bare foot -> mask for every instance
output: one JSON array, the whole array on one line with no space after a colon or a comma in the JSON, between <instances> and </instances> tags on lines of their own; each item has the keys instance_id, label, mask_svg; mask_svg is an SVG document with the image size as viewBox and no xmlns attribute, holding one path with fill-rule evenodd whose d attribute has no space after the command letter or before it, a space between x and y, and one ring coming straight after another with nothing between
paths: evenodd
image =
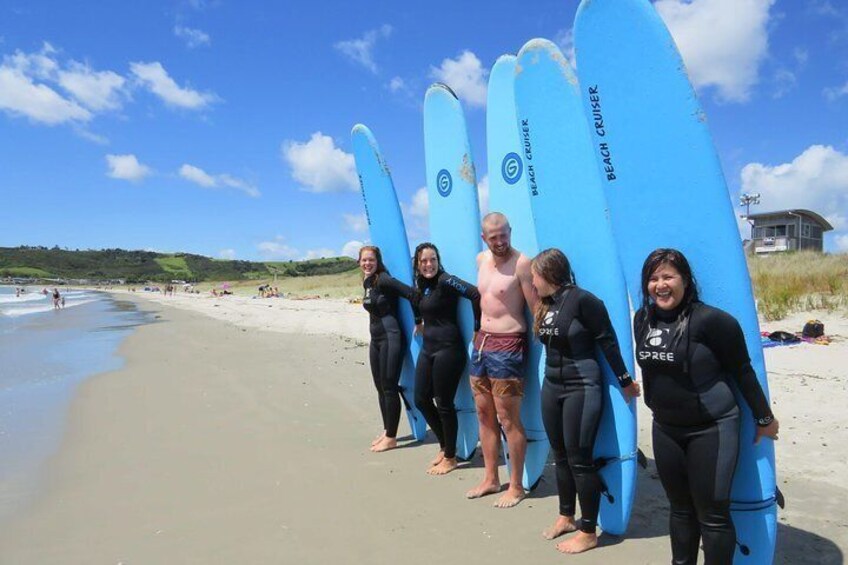
<instances>
[{"instance_id":1,"label":"bare foot","mask_svg":"<svg viewBox=\"0 0 848 565\"><path fill-rule=\"evenodd\" d=\"M371 449L372 452L384 452L393 449L397 447L397 442L396 438L383 437L377 444L375 444Z\"/></svg>"},{"instance_id":2,"label":"bare foot","mask_svg":"<svg viewBox=\"0 0 848 565\"><path fill-rule=\"evenodd\" d=\"M543 531L542 535L544 539L551 540L567 533L573 532L577 530L577 526L574 518L560 515L552 525L547 529Z\"/></svg>"},{"instance_id":3,"label":"bare foot","mask_svg":"<svg viewBox=\"0 0 848 565\"><path fill-rule=\"evenodd\" d=\"M526 493L523 488L519 487L517 489L511 487L506 492L506 493L495 502L494 506L498 508L510 508L517 505L526 497Z\"/></svg>"},{"instance_id":4,"label":"bare foot","mask_svg":"<svg viewBox=\"0 0 848 565\"><path fill-rule=\"evenodd\" d=\"M458 467L457 458L449 458L443 457L442 461L435 465L431 467L426 471L428 475L444 475L454 470Z\"/></svg>"},{"instance_id":5,"label":"bare foot","mask_svg":"<svg viewBox=\"0 0 848 565\"><path fill-rule=\"evenodd\" d=\"M556 545L557 550L563 553L574 554L581 553L595 548L598 544L598 539L596 534L579 531L576 535Z\"/></svg>"},{"instance_id":6,"label":"bare foot","mask_svg":"<svg viewBox=\"0 0 848 565\"><path fill-rule=\"evenodd\" d=\"M479 498L490 494L494 494L500 492L502 486L497 482L491 482L484 480L481 483L466 493L466 498L471 499Z\"/></svg>"},{"instance_id":7,"label":"bare foot","mask_svg":"<svg viewBox=\"0 0 848 565\"><path fill-rule=\"evenodd\" d=\"M385 430L382 433L373 440L372 441L370 445L373 447L378 443L384 438L386 433Z\"/></svg>"},{"instance_id":8,"label":"bare foot","mask_svg":"<svg viewBox=\"0 0 848 565\"><path fill-rule=\"evenodd\" d=\"M430 462L430 466L432 467L437 465L441 463L445 458L444 451L440 450L436 457Z\"/></svg>"}]
</instances>

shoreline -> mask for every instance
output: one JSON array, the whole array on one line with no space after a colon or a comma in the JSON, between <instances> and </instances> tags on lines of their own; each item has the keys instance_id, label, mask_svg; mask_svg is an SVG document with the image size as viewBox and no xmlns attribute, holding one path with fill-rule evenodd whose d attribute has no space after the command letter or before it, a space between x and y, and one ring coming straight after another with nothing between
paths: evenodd
<instances>
[{"instance_id":1,"label":"shoreline","mask_svg":"<svg viewBox=\"0 0 848 565\"><path fill-rule=\"evenodd\" d=\"M480 458L445 477L429 477L423 473L436 448L433 442L376 455L366 449L378 429L375 396L367 363L367 326L361 306L328 301L285 301L285 308L234 301L221 309L230 296L203 307L229 323L213 322L205 311L163 296L156 300L121 292L147 310L154 301L160 323L140 327L119 346L124 368L88 379L78 390L69 412L66 435L59 452L48 464L48 482L35 504L9 522L0 535L0 554L14 563L167 562L207 563L317 561L430 563L434 558L488 564L494 558L538 561L657 563L668 561L667 506L653 467L649 413L640 402L639 443L649 460L648 470L639 470L639 489L628 536L622 539L602 535L602 548L577 556L563 556L539 535L556 515L556 498L551 466L541 486L515 510L492 509L492 497L467 502L462 494L480 478ZM779 347L766 351L773 403L784 430L777 445L778 482L787 499L787 508L779 511L778 563L841 563L848 543L848 525L840 513L848 500L839 472L848 451L848 431L841 412L847 394L838 358L844 358L848 319L834 322L843 339L830 346ZM283 322L262 321L262 306ZM440 540L455 540L443 556ZM357 324L365 331L366 341L356 336ZM324 317L345 318L327 326ZM408 431L402 418L401 437Z\"/></svg>"}]
</instances>

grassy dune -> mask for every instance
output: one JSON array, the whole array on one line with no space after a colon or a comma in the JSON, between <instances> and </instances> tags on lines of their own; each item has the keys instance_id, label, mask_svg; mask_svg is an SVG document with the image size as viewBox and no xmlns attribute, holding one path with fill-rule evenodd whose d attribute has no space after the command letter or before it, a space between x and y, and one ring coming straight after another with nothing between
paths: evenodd
<instances>
[{"instance_id":1,"label":"grassy dune","mask_svg":"<svg viewBox=\"0 0 848 565\"><path fill-rule=\"evenodd\" d=\"M810 252L777 254L767 257L750 257L748 262L759 312L766 320L778 320L793 312L820 309L831 311L848 309L848 254L833 255Z\"/></svg>"},{"instance_id":2,"label":"grassy dune","mask_svg":"<svg viewBox=\"0 0 848 565\"><path fill-rule=\"evenodd\" d=\"M358 269L337 274L278 278L276 284L272 278L226 283L230 285L229 290L238 295L251 296L258 294L258 286L269 284L278 288L280 292L292 297L319 296L323 298L350 298L361 297L362 291L362 279ZM222 282L202 283L196 286L202 292L209 292L213 288L221 289Z\"/></svg>"}]
</instances>

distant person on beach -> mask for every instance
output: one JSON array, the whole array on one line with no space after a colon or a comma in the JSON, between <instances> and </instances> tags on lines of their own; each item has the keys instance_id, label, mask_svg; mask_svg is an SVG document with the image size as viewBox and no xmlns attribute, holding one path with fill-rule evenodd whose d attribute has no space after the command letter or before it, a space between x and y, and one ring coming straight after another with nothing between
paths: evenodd
<instances>
[{"instance_id":1,"label":"distant person on beach","mask_svg":"<svg viewBox=\"0 0 848 565\"><path fill-rule=\"evenodd\" d=\"M559 514L553 525L543 532L543 538L552 539L567 533L577 531L576 535L558 544L556 549L565 553L580 553L596 547L598 543L596 529L603 483L599 475L593 452L602 412L604 379L596 355L596 348L601 351L618 380L619 387L627 400L640 395L639 385L629 375L620 351L616 335L603 302L592 294L575 284L569 261L559 249L546 249L533 258L531 267L533 284L540 299L534 311L534 332L546 348L545 377L541 393L542 416L545 429L555 456L557 489L559 497ZM578 498L582 515L579 521L575 519Z\"/></svg>"},{"instance_id":2,"label":"distant person on beach","mask_svg":"<svg viewBox=\"0 0 848 565\"><path fill-rule=\"evenodd\" d=\"M401 393L399 385L405 346L405 340L398 317L398 299L403 298L413 301L416 294L412 288L392 277L384 265L379 247L368 245L360 249L358 262L363 276L363 285L364 291L363 306L370 316L370 335L369 360L375 387L377 391L383 426L383 432L371 442L371 452L382 452L398 447L396 438L401 412Z\"/></svg>"},{"instance_id":3,"label":"distant person on beach","mask_svg":"<svg viewBox=\"0 0 848 565\"><path fill-rule=\"evenodd\" d=\"M54 309L59 309L60 307L60 294L57 288L54 288L52 294L53 303Z\"/></svg>"},{"instance_id":4,"label":"distant person on beach","mask_svg":"<svg viewBox=\"0 0 848 565\"><path fill-rule=\"evenodd\" d=\"M642 303L634 318L634 331L637 359L642 371L646 405L653 411L653 446L658 473L671 506L669 523L673 563L696 564L700 543L703 543L705 565L731 564L736 546L736 534L730 512L730 491L739 449L740 411L730 383L738 388L756 420L755 443L766 437L777 440L779 427L750 362L744 335L738 321L728 313L700 302L696 281L686 257L675 249L656 249L645 259L641 276Z\"/></svg>"},{"instance_id":5,"label":"distant person on beach","mask_svg":"<svg viewBox=\"0 0 848 565\"><path fill-rule=\"evenodd\" d=\"M476 498L499 492L501 487L498 471L501 429L506 437L509 450L510 478L508 489L494 504L501 509L517 505L526 496L522 483L527 440L520 416L520 408L524 389L523 375L527 345L527 325L524 312L527 304L535 306L535 297L531 280L530 259L511 247L511 228L504 214L493 212L484 217L482 223L482 238L488 248L477 256L478 278L482 313L481 330L475 334L470 377L479 423L480 437L485 469L481 482L466 493L467 498Z\"/></svg>"},{"instance_id":6,"label":"distant person on beach","mask_svg":"<svg viewBox=\"0 0 848 565\"><path fill-rule=\"evenodd\" d=\"M479 330L481 313L480 306L480 294L476 287L446 272L441 262L438 250L433 243L422 243L416 248L413 261L415 287L421 294L416 310L416 318L421 318L422 324L416 327L416 333L423 333L423 346L417 361L415 381L415 403L439 441L440 449L426 472L431 475L444 475L457 468L456 449L458 430L458 422L454 400L463 370L467 361L467 343L462 338L457 321L457 306L459 298L469 299L472 304L475 331Z\"/></svg>"}]
</instances>

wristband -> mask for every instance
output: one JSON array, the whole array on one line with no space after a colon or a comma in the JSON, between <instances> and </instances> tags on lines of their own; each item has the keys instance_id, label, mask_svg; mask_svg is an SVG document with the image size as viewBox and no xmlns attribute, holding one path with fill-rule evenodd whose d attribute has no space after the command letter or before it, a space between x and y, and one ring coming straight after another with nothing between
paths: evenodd
<instances>
[{"instance_id":1,"label":"wristband","mask_svg":"<svg viewBox=\"0 0 848 565\"><path fill-rule=\"evenodd\" d=\"M774 421L774 417L770 415L764 417L756 419L756 424L761 427L764 427L769 425Z\"/></svg>"}]
</instances>

